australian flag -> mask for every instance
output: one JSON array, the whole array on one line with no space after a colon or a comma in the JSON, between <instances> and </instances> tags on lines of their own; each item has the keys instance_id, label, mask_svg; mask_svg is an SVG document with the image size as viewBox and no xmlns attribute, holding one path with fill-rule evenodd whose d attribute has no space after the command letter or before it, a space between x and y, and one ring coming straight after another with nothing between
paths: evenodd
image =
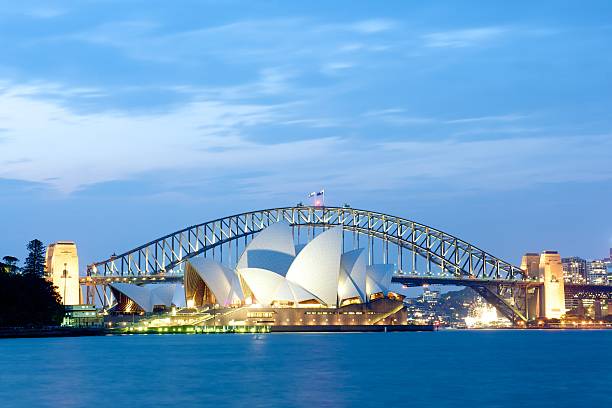
<instances>
[{"instance_id":1,"label":"australian flag","mask_svg":"<svg viewBox=\"0 0 612 408\"><path fill-rule=\"evenodd\" d=\"M308 198L312 199L312 205L318 207L323 206L324 204L324 190L320 190L319 192L311 192L308 196Z\"/></svg>"}]
</instances>

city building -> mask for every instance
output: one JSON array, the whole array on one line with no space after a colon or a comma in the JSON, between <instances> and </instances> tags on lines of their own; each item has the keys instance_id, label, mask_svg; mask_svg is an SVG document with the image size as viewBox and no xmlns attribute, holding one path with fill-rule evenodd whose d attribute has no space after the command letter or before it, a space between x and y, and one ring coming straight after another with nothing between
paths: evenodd
<instances>
[{"instance_id":1,"label":"city building","mask_svg":"<svg viewBox=\"0 0 612 408\"><path fill-rule=\"evenodd\" d=\"M569 257L567 258L562 258L562 263L564 279L565 283L576 283L583 284L587 282L587 260L577 257Z\"/></svg>"},{"instance_id":2,"label":"city building","mask_svg":"<svg viewBox=\"0 0 612 408\"><path fill-rule=\"evenodd\" d=\"M46 279L51 282L56 288L62 300L62 305L79 305L81 302L81 291L79 281L79 266L76 243L67 241L61 241L48 245L46 255Z\"/></svg>"},{"instance_id":3,"label":"city building","mask_svg":"<svg viewBox=\"0 0 612 408\"><path fill-rule=\"evenodd\" d=\"M103 317L97 310L94 305L67 305L65 308L65 313L62 325L63 326L79 328L96 328L103 327Z\"/></svg>"},{"instance_id":4,"label":"city building","mask_svg":"<svg viewBox=\"0 0 612 408\"><path fill-rule=\"evenodd\" d=\"M605 260L594 260L587 263L587 268L588 284L608 284L608 269Z\"/></svg>"},{"instance_id":5,"label":"city building","mask_svg":"<svg viewBox=\"0 0 612 408\"><path fill-rule=\"evenodd\" d=\"M432 290L428 287L424 287L422 296L422 300L423 302L428 304L433 307L434 307L438 304L440 297L440 291Z\"/></svg>"},{"instance_id":6,"label":"city building","mask_svg":"<svg viewBox=\"0 0 612 408\"><path fill-rule=\"evenodd\" d=\"M395 266L391 264L367 265L364 248L342 253L342 227L329 228L304 245L294 245L291 227L280 221L259 232L247 246L233 269L204 256L187 260L184 269L184 301L187 309L206 314L200 321L215 325L234 325L305 326L406 325L407 317L402 296L389 290ZM159 307L164 308L177 305L175 285L153 284L142 286L127 284L111 284L111 289L117 301L114 312L129 312L152 313ZM182 320L185 314L179 313Z\"/></svg>"}]
</instances>

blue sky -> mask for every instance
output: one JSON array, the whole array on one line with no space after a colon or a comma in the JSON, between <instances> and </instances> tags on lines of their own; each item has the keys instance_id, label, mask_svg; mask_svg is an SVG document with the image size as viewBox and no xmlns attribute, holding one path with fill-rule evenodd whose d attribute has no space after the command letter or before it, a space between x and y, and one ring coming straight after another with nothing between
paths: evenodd
<instances>
[{"instance_id":1,"label":"blue sky","mask_svg":"<svg viewBox=\"0 0 612 408\"><path fill-rule=\"evenodd\" d=\"M497 1L367 2L193 1L104 1L70 2L4 2L0 6L0 180L0 253L24 257L26 240L37 237L45 242L76 239L83 264L106 258L174 230L212 218L253 209L290 205L303 200L308 192L325 187L329 205L345 203L409 218L443 229L517 264L523 252L557 248L565 255L602 258L611 245L612 127L612 4L608 1Z\"/></svg>"}]
</instances>

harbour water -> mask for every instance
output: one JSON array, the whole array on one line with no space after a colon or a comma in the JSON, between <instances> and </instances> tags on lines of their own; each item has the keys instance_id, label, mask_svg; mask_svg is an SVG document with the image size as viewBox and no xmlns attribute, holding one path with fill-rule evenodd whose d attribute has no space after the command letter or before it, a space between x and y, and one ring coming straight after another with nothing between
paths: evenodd
<instances>
[{"instance_id":1,"label":"harbour water","mask_svg":"<svg viewBox=\"0 0 612 408\"><path fill-rule=\"evenodd\" d=\"M369 407L379 406L418 407L576 407L609 406L612 401L612 331L559 331L543 330L447 331L438 332L323 334L135 335L95 337L0 340L0 406L7 408L18 407Z\"/></svg>"}]
</instances>

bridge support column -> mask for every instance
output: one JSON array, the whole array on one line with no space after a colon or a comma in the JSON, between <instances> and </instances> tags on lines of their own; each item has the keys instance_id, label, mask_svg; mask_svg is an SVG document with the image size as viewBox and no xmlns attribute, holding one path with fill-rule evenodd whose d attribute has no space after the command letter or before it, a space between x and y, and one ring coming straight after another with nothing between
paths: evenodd
<instances>
[{"instance_id":1,"label":"bridge support column","mask_svg":"<svg viewBox=\"0 0 612 408\"><path fill-rule=\"evenodd\" d=\"M563 270L560 256L558 252L554 251L544 251L540 257L539 270L544 282L543 291L544 317L548 319L560 319L565 313L565 296Z\"/></svg>"}]
</instances>

